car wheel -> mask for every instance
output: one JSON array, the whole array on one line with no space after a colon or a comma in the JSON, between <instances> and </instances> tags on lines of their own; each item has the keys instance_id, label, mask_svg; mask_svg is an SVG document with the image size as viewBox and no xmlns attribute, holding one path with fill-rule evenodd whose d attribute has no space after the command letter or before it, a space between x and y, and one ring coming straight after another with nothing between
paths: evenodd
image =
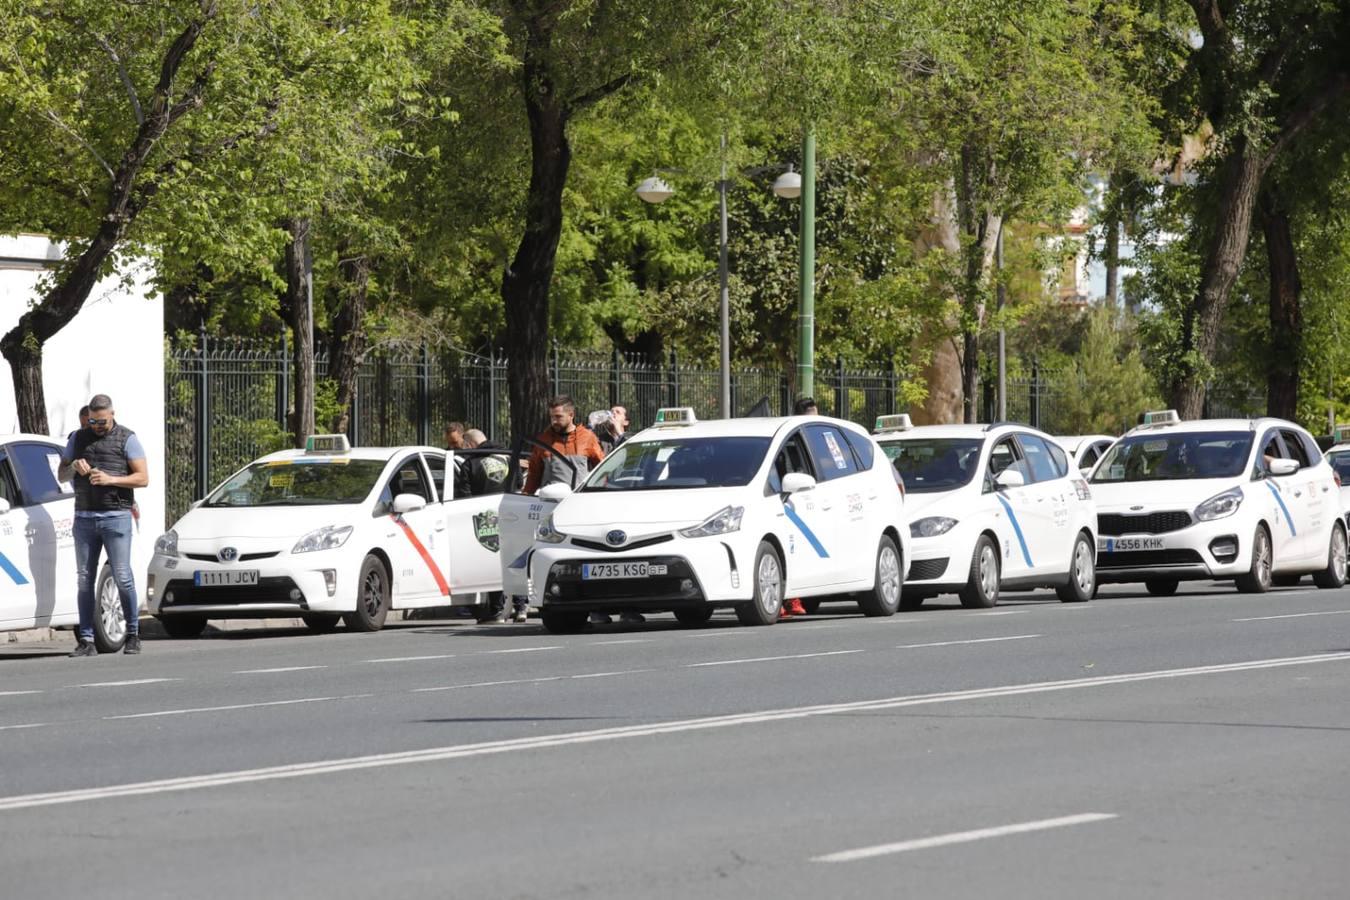
<instances>
[{"instance_id":1,"label":"car wheel","mask_svg":"<svg viewBox=\"0 0 1350 900\"><path fill-rule=\"evenodd\" d=\"M204 615L188 614L158 616L157 618L166 633L172 638L181 639L188 639L200 637L207 623L207 619Z\"/></svg>"},{"instance_id":2,"label":"car wheel","mask_svg":"<svg viewBox=\"0 0 1350 900\"><path fill-rule=\"evenodd\" d=\"M1171 596L1175 594L1178 588L1180 583L1178 579L1150 579L1145 581L1145 586L1146 590L1150 595L1157 596Z\"/></svg>"},{"instance_id":3,"label":"car wheel","mask_svg":"<svg viewBox=\"0 0 1350 900\"><path fill-rule=\"evenodd\" d=\"M1084 533L1080 532L1075 542L1072 557L1071 569L1068 583L1057 587L1056 592L1060 600L1065 603L1090 601L1095 595L1096 582L1093 550L1089 537Z\"/></svg>"},{"instance_id":4,"label":"car wheel","mask_svg":"<svg viewBox=\"0 0 1350 900\"><path fill-rule=\"evenodd\" d=\"M900 555L893 539L888 535L883 535L880 540L874 567L874 585L872 589L859 595L859 605L864 615L870 617L891 616L898 610L901 602L903 571Z\"/></svg>"},{"instance_id":5,"label":"car wheel","mask_svg":"<svg viewBox=\"0 0 1350 900\"><path fill-rule=\"evenodd\" d=\"M309 613L301 616L303 622L310 631L319 634L326 634L335 631L342 617L338 614Z\"/></svg>"},{"instance_id":6,"label":"car wheel","mask_svg":"<svg viewBox=\"0 0 1350 900\"><path fill-rule=\"evenodd\" d=\"M784 596L784 581L782 565L775 548L766 541L762 541L756 553L754 565L754 590L752 598L749 602L736 605L735 609L738 620L745 625L770 625L777 621Z\"/></svg>"},{"instance_id":7,"label":"car wheel","mask_svg":"<svg viewBox=\"0 0 1350 900\"><path fill-rule=\"evenodd\" d=\"M541 619L544 629L548 632L554 634L572 634L580 632L586 629L588 622L588 615L585 611L565 610L556 610L545 607L541 612Z\"/></svg>"},{"instance_id":8,"label":"car wheel","mask_svg":"<svg viewBox=\"0 0 1350 900\"><path fill-rule=\"evenodd\" d=\"M110 567L105 565L101 571L95 588L94 643L100 653L115 653L120 651L126 642L127 626L119 592Z\"/></svg>"},{"instance_id":9,"label":"car wheel","mask_svg":"<svg viewBox=\"0 0 1350 900\"><path fill-rule=\"evenodd\" d=\"M1251 565L1249 571L1239 576L1235 580L1238 590L1245 593L1265 593L1271 586L1272 580L1273 555L1270 536L1263 524L1258 526L1254 535Z\"/></svg>"},{"instance_id":10,"label":"car wheel","mask_svg":"<svg viewBox=\"0 0 1350 900\"><path fill-rule=\"evenodd\" d=\"M391 587L388 574L381 560L373 555L367 555L361 567L358 579L357 603L356 610L343 615L343 619L351 631L374 632L383 628L390 606Z\"/></svg>"},{"instance_id":11,"label":"car wheel","mask_svg":"<svg viewBox=\"0 0 1350 900\"><path fill-rule=\"evenodd\" d=\"M999 600L1000 563L995 545L988 535L982 535L976 543L972 556L967 584L959 593L960 603L967 608L989 608L995 606Z\"/></svg>"},{"instance_id":12,"label":"car wheel","mask_svg":"<svg viewBox=\"0 0 1350 900\"><path fill-rule=\"evenodd\" d=\"M711 618L715 610L713 606L704 606L676 608L673 612L678 622L687 626L694 626L706 624Z\"/></svg>"},{"instance_id":13,"label":"car wheel","mask_svg":"<svg viewBox=\"0 0 1350 900\"><path fill-rule=\"evenodd\" d=\"M1337 524L1333 528L1328 551L1328 566L1323 570L1314 573L1314 581L1318 588L1325 589L1336 589L1345 585L1347 577L1347 541L1346 534L1341 525Z\"/></svg>"}]
</instances>

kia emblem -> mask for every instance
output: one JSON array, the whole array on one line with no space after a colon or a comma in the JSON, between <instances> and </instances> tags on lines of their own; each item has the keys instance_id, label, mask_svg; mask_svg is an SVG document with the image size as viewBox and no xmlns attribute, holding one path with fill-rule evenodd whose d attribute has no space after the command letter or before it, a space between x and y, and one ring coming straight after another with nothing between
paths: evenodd
<instances>
[{"instance_id":1,"label":"kia emblem","mask_svg":"<svg viewBox=\"0 0 1350 900\"><path fill-rule=\"evenodd\" d=\"M220 549L218 553L218 559L223 563L235 562L238 557L238 552L236 548L228 546Z\"/></svg>"},{"instance_id":2,"label":"kia emblem","mask_svg":"<svg viewBox=\"0 0 1350 900\"><path fill-rule=\"evenodd\" d=\"M613 546L618 546L624 544L627 540L627 534L622 530L615 529L610 531L606 534L606 539L607 543Z\"/></svg>"}]
</instances>

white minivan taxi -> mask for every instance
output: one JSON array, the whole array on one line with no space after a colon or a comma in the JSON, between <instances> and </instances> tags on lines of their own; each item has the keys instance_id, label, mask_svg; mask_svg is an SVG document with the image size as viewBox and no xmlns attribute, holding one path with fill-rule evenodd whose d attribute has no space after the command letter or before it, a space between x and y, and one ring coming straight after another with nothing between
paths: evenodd
<instances>
[{"instance_id":1,"label":"white minivan taxi","mask_svg":"<svg viewBox=\"0 0 1350 900\"><path fill-rule=\"evenodd\" d=\"M1233 579L1241 592L1265 592L1272 584L1293 583L1310 572L1320 587L1337 588L1346 582L1346 531L1335 475L1306 430L1287 420L1268 418L1181 421L1174 409L1145 413L1144 422L1115 443L1094 469L1090 480L1099 512L1098 578L1104 583L1142 582L1150 594L1171 595L1183 579Z\"/></svg>"},{"instance_id":2,"label":"white minivan taxi","mask_svg":"<svg viewBox=\"0 0 1350 900\"><path fill-rule=\"evenodd\" d=\"M876 438L906 485L912 562L903 602L905 608L918 608L928 597L957 592L963 607L991 607L998 602L1001 589L1053 587L1063 602L1090 601L1095 589L1096 508L1086 482L1054 438L1029 427L1015 424L912 426L908 415L878 417Z\"/></svg>"},{"instance_id":3,"label":"white minivan taxi","mask_svg":"<svg viewBox=\"0 0 1350 900\"><path fill-rule=\"evenodd\" d=\"M531 600L539 606L546 630L571 633L587 627L588 613L631 609L645 612L670 611L684 624L704 624L718 607L731 607L744 625L773 625L785 599L850 595L868 616L891 616L899 606L905 565L905 519L901 486L870 436L853 423L816 416L697 421L691 408L659 410L655 424L617 447L574 494L561 485L542 488L540 496L563 498L540 527L526 564Z\"/></svg>"}]
</instances>

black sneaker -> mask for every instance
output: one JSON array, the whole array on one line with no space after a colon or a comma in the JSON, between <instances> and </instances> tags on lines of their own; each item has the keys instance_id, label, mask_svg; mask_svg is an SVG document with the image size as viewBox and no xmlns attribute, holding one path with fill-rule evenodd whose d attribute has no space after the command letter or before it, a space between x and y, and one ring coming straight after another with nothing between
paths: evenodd
<instances>
[{"instance_id":1,"label":"black sneaker","mask_svg":"<svg viewBox=\"0 0 1350 900\"><path fill-rule=\"evenodd\" d=\"M90 657L98 655L98 650L92 642L80 642L74 650L68 655L71 657Z\"/></svg>"},{"instance_id":2,"label":"black sneaker","mask_svg":"<svg viewBox=\"0 0 1350 900\"><path fill-rule=\"evenodd\" d=\"M141 654L141 640L137 634L132 634L127 636L123 650L124 654L129 655Z\"/></svg>"}]
</instances>

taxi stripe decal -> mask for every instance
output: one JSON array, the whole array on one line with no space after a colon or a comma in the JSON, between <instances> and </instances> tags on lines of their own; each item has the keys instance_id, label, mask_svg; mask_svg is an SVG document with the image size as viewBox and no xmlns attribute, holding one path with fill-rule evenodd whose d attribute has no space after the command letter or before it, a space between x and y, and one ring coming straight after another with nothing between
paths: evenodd
<instances>
[{"instance_id":1,"label":"taxi stripe decal","mask_svg":"<svg viewBox=\"0 0 1350 900\"><path fill-rule=\"evenodd\" d=\"M787 516L801 531L808 542L819 556L823 558L829 558L829 554L816 536L791 506L784 504L784 510Z\"/></svg>"},{"instance_id":2,"label":"taxi stripe decal","mask_svg":"<svg viewBox=\"0 0 1350 900\"><path fill-rule=\"evenodd\" d=\"M1005 498L1000 495L996 494L997 498L1007 512L1020 546L1023 557L1027 566L1032 567L1033 565L1023 533L1017 518L1012 507Z\"/></svg>"},{"instance_id":3,"label":"taxi stripe decal","mask_svg":"<svg viewBox=\"0 0 1350 900\"><path fill-rule=\"evenodd\" d=\"M1271 491L1283 513L1292 536L1296 536L1296 532L1293 520L1278 488L1269 481L1265 481L1266 485Z\"/></svg>"},{"instance_id":4,"label":"taxi stripe decal","mask_svg":"<svg viewBox=\"0 0 1350 900\"><path fill-rule=\"evenodd\" d=\"M0 552L0 570L4 571L16 585L25 585L29 583L28 579L21 572L9 559L6 555Z\"/></svg>"},{"instance_id":5,"label":"taxi stripe decal","mask_svg":"<svg viewBox=\"0 0 1350 900\"><path fill-rule=\"evenodd\" d=\"M426 548L418 538L411 528L400 516L390 516L398 524L430 570L443 596L450 596L450 591L449 585L439 567Z\"/></svg>"}]
</instances>

